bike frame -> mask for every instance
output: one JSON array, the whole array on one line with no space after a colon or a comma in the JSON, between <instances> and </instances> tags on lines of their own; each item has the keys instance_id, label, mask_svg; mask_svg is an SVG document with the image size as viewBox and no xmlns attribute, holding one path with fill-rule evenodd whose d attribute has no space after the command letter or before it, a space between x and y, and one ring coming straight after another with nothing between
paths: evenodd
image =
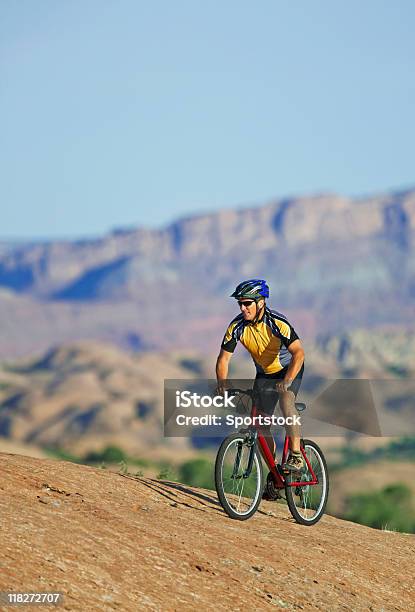
<instances>
[{"instance_id":1,"label":"bike frame","mask_svg":"<svg viewBox=\"0 0 415 612\"><path fill-rule=\"evenodd\" d=\"M259 443L263 451L263 455L265 459L269 469L273 476L276 489L277 488L283 488L286 486L305 486L318 484L318 480L304 451L303 447L301 447L301 452L307 465L308 469L312 476L312 480L306 481L301 481L287 482L281 466L286 462L289 450L290 437L286 435L285 437L282 455L280 464L276 465L272 453L264 436L260 432L259 427L255 426L257 438L257 443ZM252 403L251 417L254 417L258 415L258 411L253 401ZM251 451L252 457L253 457L254 446ZM252 462L250 457L249 466L251 466Z\"/></svg>"}]
</instances>

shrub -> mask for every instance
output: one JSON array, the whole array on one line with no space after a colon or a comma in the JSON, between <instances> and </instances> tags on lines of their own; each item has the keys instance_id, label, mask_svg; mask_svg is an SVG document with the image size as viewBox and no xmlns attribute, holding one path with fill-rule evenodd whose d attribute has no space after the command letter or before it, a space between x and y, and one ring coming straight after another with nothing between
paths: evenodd
<instances>
[{"instance_id":1,"label":"shrub","mask_svg":"<svg viewBox=\"0 0 415 612\"><path fill-rule=\"evenodd\" d=\"M375 528L394 530L407 533L415 533L415 514L412 503L412 494L409 488L403 483L397 483L386 486L382 490L369 493L360 493L349 496L346 501L346 511L344 517L349 520Z\"/></svg>"},{"instance_id":2,"label":"shrub","mask_svg":"<svg viewBox=\"0 0 415 612\"><path fill-rule=\"evenodd\" d=\"M111 445L100 451L95 451L89 452L84 458L85 463L98 463L102 462L112 464L123 462L127 462L127 456L122 449L116 446Z\"/></svg>"},{"instance_id":3,"label":"shrub","mask_svg":"<svg viewBox=\"0 0 415 612\"><path fill-rule=\"evenodd\" d=\"M82 459L70 453L65 451L65 450L54 447L46 447L44 449L47 454L55 458L75 463L82 463Z\"/></svg>"},{"instance_id":4,"label":"shrub","mask_svg":"<svg viewBox=\"0 0 415 612\"><path fill-rule=\"evenodd\" d=\"M190 460L182 464L179 469L179 480L183 483L193 486L198 487L212 489L214 488L214 468L212 463L206 459L198 458L199 459Z\"/></svg>"},{"instance_id":5,"label":"shrub","mask_svg":"<svg viewBox=\"0 0 415 612\"><path fill-rule=\"evenodd\" d=\"M168 464L162 464L160 468L160 470L156 477L157 479L162 480L174 480L174 476L172 467Z\"/></svg>"}]
</instances>

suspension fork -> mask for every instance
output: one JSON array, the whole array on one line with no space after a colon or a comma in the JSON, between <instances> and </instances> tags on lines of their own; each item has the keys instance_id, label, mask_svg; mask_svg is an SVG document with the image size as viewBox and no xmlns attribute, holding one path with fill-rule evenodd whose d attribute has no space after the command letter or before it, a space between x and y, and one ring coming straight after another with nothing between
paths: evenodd
<instances>
[{"instance_id":1,"label":"suspension fork","mask_svg":"<svg viewBox=\"0 0 415 612\"><path fill-rule=\"evenodd\" d=\"M245 442L250 449L247 467L242 476L242 477L246 479L250 476L253 464L255 454L255 450L257 442L258 433L255 429L253 430L249 430L246 434ZM238 478L239 469L241 460L242 450L243 443L239 441L238 446L237 454L235 459L233 471L231 476L232 480Z\"/></svg>"},{"instance_id":2,"label":"suspension fork","mask_svg":"<svg viewBox=\"0 0 415 612\"><path fill-rule=\"evenodd\" d=\"M233 471L231 477L231 479L236 479L239 471L240 461L241 460L242 444L241 442L238 442L237 447L237 454L235 459Z\"/></svg>"}]
</instances>

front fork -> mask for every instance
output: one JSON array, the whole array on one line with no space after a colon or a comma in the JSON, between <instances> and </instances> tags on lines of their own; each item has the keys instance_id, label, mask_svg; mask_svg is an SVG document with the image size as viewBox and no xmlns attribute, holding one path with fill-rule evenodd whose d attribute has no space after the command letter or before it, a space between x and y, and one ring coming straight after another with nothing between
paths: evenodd
<instances>
[{"instance_id":1,"label":"front fork","mask_svg":"<svg viewBox=\"0 0 415 612\"><path fill-rule=\"evenodd\" d=\"M241 442L238 443L238 447L237 454L235 460L233 472L230 478L236 479L242 477L238 476L242 452L242 447L245 443L250 449L249 454L248 463L247 467L242 476L244 479L248 478L251 472L255 454L255 449L257 442L258 433L256 429L247 431L244 443Z\"/></svg>"}]
</instances>

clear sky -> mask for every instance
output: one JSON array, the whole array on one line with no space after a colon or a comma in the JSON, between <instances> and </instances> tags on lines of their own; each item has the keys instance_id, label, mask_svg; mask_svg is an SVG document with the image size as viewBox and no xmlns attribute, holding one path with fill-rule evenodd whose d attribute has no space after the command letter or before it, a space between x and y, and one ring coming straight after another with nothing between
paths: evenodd
<instances>
[{"instance_id":1,"label":"clear sky","mask_svg":"<svg viewBox=\"0 0 415 612\"><path fill-rule=\"evenodd\" d=\"M276 197L327 191L356 195L414 186L415 102L415 3L410 0L297 1L265 0L256 3L245 0L116 0L3 0L0 5L0 175L1 237L79 236L104 233L112 228L133 225L161 226L179 216L221 208L262 203Z\"/></svg>"}]
</instances>

